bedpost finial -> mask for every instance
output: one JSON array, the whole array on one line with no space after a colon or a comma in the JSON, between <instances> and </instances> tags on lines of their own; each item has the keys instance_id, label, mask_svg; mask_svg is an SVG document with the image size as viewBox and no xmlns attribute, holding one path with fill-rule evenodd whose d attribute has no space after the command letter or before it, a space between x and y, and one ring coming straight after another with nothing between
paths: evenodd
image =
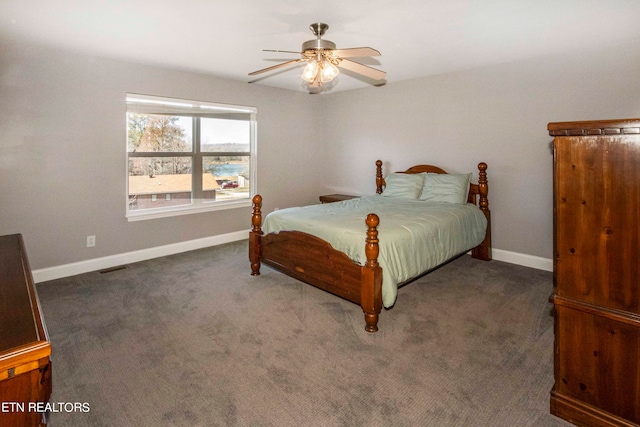
<instances>
[{"instance_id":1,"label":"bedpost finial","mask_svg":"<svg viewBox=\"0 0 640 427\"><path fill-rule=\"evenodd\" d=\"M262 203L262 197L258 194L253 197L252 223L252 227L251 231L255 233L261 234L263 232L261 231L262 215L261 209Z\"/></svg>"},{"instance_id":2,"label":"bedpost finial","mask_svg":"<svg viewBox=\"0 0 640 427\"><path fill-rule=\"evenodd\" d=\"M377 160L376 163L376 192L377 194L381 194L386 184L382 175L382 166L383 162L381 160Z\"/></svg>"},{"instance_id":3,"label":"bedpost finial","mask_svg":"<svg viewBox=\"0 0 640 427\"><path fill-rule=\"evenodd\" d=\"M379 252L379 246L378 231L376 228L379 224L379 218L375 213L371 213L367 215L365 222L368 228L367 230L366 237L365 253L367 261L365 265L372 267L377 267L378 263L377 259Z\"/></svg>"},{"instance_id":4,"label":"bedpost finial","mask_svg":"<svg viewBox=\"0 0 640 427\"><path fill-rule=\"evenodd\" d=\"M488 182L486 170L487 170L487 164L483 162L478 164L479 174L478 180L479 200L478 207L484 212L488 212L489 208L488 197L487 199L488 191Z\"/></svg>"},{"instance_id":5,"label":"bedpost finial","mask_svg":"<svg viewBox=\"0 0 640 427\"><path fill-rule=\"evenodd\" d=\"M483 192L486 197L486 194L487 175L486 171L488 167L486 163L482 162L478 164L479 174L478 184L479 184L481 188L484 187L484 193L481 189L481 194L483 194Z\"/></svg>"},{"instance_id":6,"label":"bedpost finial","mask_svg":"<svg viewBox=\"0 0 640 427\"><path fill-rule=\"evenodd\" d=\"M379 217L375 214L371 213L367 215L366 220L366 225L371 228L377 227L379 224Z\"/></svg>"}]
</instances>

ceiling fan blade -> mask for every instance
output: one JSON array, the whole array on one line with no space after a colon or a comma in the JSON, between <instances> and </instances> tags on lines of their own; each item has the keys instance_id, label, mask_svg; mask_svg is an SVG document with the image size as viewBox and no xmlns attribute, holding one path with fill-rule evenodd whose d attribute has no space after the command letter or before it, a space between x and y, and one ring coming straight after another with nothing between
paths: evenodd
<instances>
[{"instance_id":1,"label":"ceiling fan blade","mask_svg":"<svg viewBox=\"0 0 640 427\"><path fill-rule=\"evenodd\" d=\"M337 66L345 69L365 76L375 80L382 80L386 78L386 72L352 61L345 59L340 59Z\"/></svg>"},{"instance_id":2,"label":"ceiling fan blade","mask_svg":"<svg viewBox=\"0 0 640 427\"><path fill-rule=\"evenodd\" d=\"M290 53L301 54L301 52L297 51L280 50L270 49L263 49L263 51L268 52L285 53Z\"/></svg>"},{"instance_id":3,"label":"ceiling fan blade","mask_svg":"<svg viewBox=\"0 0 640 427\"><path fill-rule=\"evenodd\" d=\"M358 57L381 56L380 52L375 49L368 47L361 47L357 48L336 49L332 50L333 55L343 58Z\"/></svg>"},{"instance_id":4,"label":"ceiling fan blade","mask_svg":"<svg viewBox=\"0 0 640 427\"><path fill-rule=\"evenodd\" d=\"M270 71L284 67L290 65L301 62L306 61L306 59L295 59L297 60L293 60L289 61L273 66L249 73L248 75L251 76Z\"/></svg>"}]
</instances>

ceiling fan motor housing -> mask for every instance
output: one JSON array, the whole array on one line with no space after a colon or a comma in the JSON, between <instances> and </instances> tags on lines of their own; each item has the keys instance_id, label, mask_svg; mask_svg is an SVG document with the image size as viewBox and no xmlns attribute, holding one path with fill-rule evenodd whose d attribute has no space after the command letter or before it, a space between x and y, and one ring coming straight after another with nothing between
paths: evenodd
<instances>
[{"instance_id":1,"label":"ceiling fan motor housing","mask_svg":"<svg viewBox=\"0 0 640 427\"><path fill-rule=\"evenodd\" d=\"M302 51L323 49L324 50L332 50L336 49L336 44L330 41L317 38L319 39L311 40L307 41L302 44Z\"/></svg>"},{"instance_id":2,"label":"ceiling fan motor housing","mask_svg":"<svg viewBox=\"0 0 640 427\"><path fill-rule=\"evenodd\" d=\"M312 23L309 27L313 34L317 36L317 39L307 41L302 44L302 53L310 50L335 50L337 46L333 42L326 40L322 40L321 38L329 28L328 24L317 22L319 23Z\"/></svg>"}]
</instances>

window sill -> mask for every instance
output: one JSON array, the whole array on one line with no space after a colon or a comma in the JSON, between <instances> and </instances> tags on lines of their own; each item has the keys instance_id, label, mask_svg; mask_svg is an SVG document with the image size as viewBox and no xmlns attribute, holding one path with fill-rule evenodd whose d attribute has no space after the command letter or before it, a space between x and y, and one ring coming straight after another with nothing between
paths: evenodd
<instances>
[{"instance_id":1,"label":"window sill","mask_svg":"<svg viewBox=\"0 0 640 427\"><path fill-rule=\"evenodd\" d=\"M126 217L129 222L140 221L144 220L164 218L177 216L215 211L249 207L253 206L252 205L251 199L245 199L241 200L228 201L220 202L216 202L209 205L189 206L176 207L172 208L147 209L143 211L128 211Z\"/></svg>"}]
</instances>

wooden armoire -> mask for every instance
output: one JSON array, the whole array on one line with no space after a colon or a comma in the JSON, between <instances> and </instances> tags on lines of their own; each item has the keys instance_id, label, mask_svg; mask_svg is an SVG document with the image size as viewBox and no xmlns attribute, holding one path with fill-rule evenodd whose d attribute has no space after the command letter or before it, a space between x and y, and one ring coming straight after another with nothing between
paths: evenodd
<instances>
[{"instance_id":1,"label":"wooden armoire","mask_svg":"<svg viewBox=\"0 0 640 427\"><path fill-rule=\"evenodd\" d=\"M552 123L548 125L549 134L554 137L554 290L552 298L555 314L554 375L555 379L550 402L551 413L579 426L640 426L640 118L596 121Z\"/></svg>"}]
</instances>

